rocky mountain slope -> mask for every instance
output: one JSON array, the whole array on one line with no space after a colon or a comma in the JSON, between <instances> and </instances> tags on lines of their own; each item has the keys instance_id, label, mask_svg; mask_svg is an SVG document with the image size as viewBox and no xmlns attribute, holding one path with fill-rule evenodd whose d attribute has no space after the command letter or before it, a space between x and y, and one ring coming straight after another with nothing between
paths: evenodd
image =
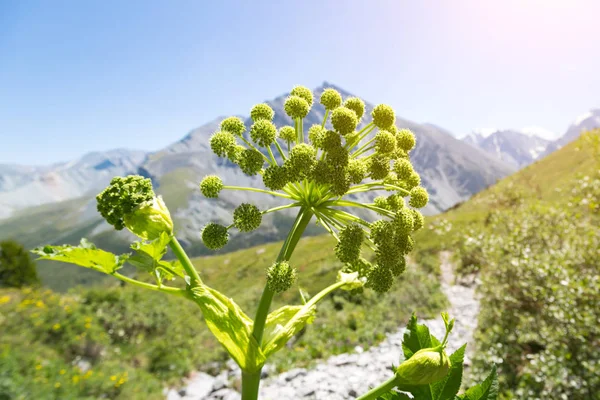
<instances>
[{"instance_id":1,"label":"rocky mountain slope","mask_svg":"<svg viewBox=\"0 0 600 400\"><path fill-rule=\"evenodd\" d=\"M116 175L122 175L136 170L146 157L145 152L120 149L110 151L89 153L74 161L39 167L34 166L0 165L0 218L7 218L17 210L33 206L58 202L77 198L94 193L108 184L111 178Z\"/></svg>"},{"instance_id":2,"label":"rocky mountain slope","mask_svg":"<svg viewBox=\"0 0 600 400\"><path fill-rule=\"evenodd\" d=\"M571 124L563 136L558 139L547 148L545 155L549 154L558 149L577 139L582 133L596 128L600 128L600 108L595 108L577 117Z\"/></svg>"},{"instance_id":3,"label":"rocky mountain slope","mask_svg":"<svg viewBox=\"0 0 600 400\"><path fill-rule=\"evenodd\" d=\"M497 158L517 168L521 168L532 163L545 153L547 149L553 142L548 135L540 136L537 131L517 130L508 129L506 130L476 131L464 137L463 141L475 147L483 150L493 155Z\"/></svg>"},{"instance_id":4,"label":"rocky mountain slope","mask_svg":"<svg viewBox=\"0 0 600 400\"><path fill-rule=\"evenodd\" d=\"M45 243L75 242L84 235L101 246L117 251L126 251L129 237L123 232L116 233L95 214L95 201L93 196L112 176L135 172L152 178L158 193L163 195L174 216L178 230L177 234L188 248L193 247L192 255L202 254L204 247L199 245L201 227L210 220L230 223L231 209L245 201L256 202L262 209L277 204L277 200L244 192L235 192L217 200L209 200L202 197L196 186L206 174L219 174L227 184L233 185L262 187L261 178L245 176L237 167L213 155L208 144L209 137L218 127L222 116L195 129L183 138L162 150L146 156L136 153L120 163L111 158L97 159L87 156L74 163L65 164L61 168L69 172L61 175L61 180L70 182L65 187L77 187L81 197L76 198L74 189L72 195L57 198L71 200L43 205L19 211L9 218L0 221L0 238L14 236L29 246ZM415 167L422 177L423 185L429 189L431 200L426 212L430 214L440 212L465 199L513 172L517 168L498 160L494 156L460 141L443 129L431 124L420 124L398 117L397 127L412 129L417 139L417 146L411 155ZM267 219L255 236L233 237L227 250L281 238L293 217L277 216L277 220ZM268 102L276 112L275 124L279 126L292 123L283 110L286 93ZM324 108L317 103L305 120L305 129L316 123L322 123ZM336 88L345 99L352 94L327 82L314 90L317 99L326 87ZM18 204L16 199L30 196L20 195L17 188L11 191L6 190L0 200L11 197L12 204ZM10 181L5 176L0 168L0 180ZM373 104L366 103L367 113L373 108ZM95 181L94 190L86 183ZM89 176L102 176L94 181ZM248 117L245 124L251 125ZM19 187L28 187L26 182Z\"/></svg>"}]
</instances>

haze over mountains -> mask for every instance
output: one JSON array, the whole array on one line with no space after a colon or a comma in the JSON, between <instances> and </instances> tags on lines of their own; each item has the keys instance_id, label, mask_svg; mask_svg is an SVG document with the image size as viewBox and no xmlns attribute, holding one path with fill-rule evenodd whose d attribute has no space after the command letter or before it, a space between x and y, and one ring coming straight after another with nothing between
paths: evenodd
<instances>
[{"instance_id":1,"label":"haze over mountains","mask_svg":"<svg viewBox=\"0 0 600 400\"><path fill-rule=\"evenodd\" d=\"M503 161L519 168L526 166L560 148L576 139L583 132L600 127L600 109L593 109L575 118L564 134L559 136L542 128L531 127L518 130L512 129L488 129L476 130L461 139L466 143L483 150Z\"/></svg>"},{"instance_id":2,"label":"haze over mountains","mask_svg":"<svg viewBox=\"0 0 600 400\"><path fill-rule=\"evenodd\" d=\"M75 161L46 167L0 166L0 226L0 238L15 237L30 247L44 243L73 243L83 236L109 248L125 249L130 238L126 232L115 233L96 213L94 196L116 175L136 173L152 178L157 192L163 195L176 221L179 236L187 246L200 242L200 230L209 220L230 223L231 210L242 202L249 201L264 209L279 204L280 200L247 192L231 192L215 201L201 197L197 185L204 175L217 174L228 184L233 185L263 187L260 176L248 177L232 164L213 155L208 143L209 136L216 131L222 116L189 132L186 136L163 149L153 153L125 150L118 150L88 154ZM430 204L425 211L430 214L440 212L467 198L536 159L553 143L536 135L515 131L498 131L486 136L474 135L463 140L456 139L451 133L433 124L419 124L397 116L397 127L411 129L417 137L417 147L411 154L411 158L431 196ZM232 240L232 245L238 247L278 239L290 222L284 216L274 220L267 218L256 235ZM292 123L283 110L286 94L267 102L275 109L275 124L279 126ZM316 103L304 123L305 129L323 120L324 108ZM324 88L334 87L346 98L353 94L326 82L313 91L317 100ZM595 123L596 114L579 122L582 128ZM366 113L370 113L373 106L366 98ZM576 136L577 126L567 133ZM245 118L246 126L251 124L250 118Z\"/></svg>"}]
</instances>

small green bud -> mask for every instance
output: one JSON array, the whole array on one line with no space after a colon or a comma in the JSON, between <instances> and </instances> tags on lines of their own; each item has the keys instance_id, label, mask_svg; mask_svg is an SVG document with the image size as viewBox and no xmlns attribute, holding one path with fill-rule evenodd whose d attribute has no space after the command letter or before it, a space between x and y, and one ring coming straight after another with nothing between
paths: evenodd
<instances>
[{"instance_id":1,"label":"small green bud","mask_svg":"<svg viewBox=\"0 0 600 400\"><path fill-rule=\"evenodd\" d=\"M393 282L393 276L390 270L379 265L375 265L369 272L367 276L367 286L379 293L383 293L387 292L391 289Z\"/></svg>"},{"instance_id":2,"label":"small green bud","mask_svg":"<svg viewBox=\"0 0 600 400\"><path fill-rule=\"evenodd\" d=\"M395 159L393 168L394 172L396 172L398 179L404 180L410 177L414 172L414 170L412 165L409 160L403 159Z\"/></svg>"},{"instance_id":3,"label":"small green bud","mask_svg":"<svg viewBox=\"0 0 600 400\"><path fill-rule=\"evenodd\" d=\"M364 240L364 232L361 226L357 224L352 224L344 227L339 231L339 241L335 248L336 257L343 263L352 263L359 259L363 238Z\"/></svg>"},{"instance_id":4,"label":"small green bud","mask_svg":"<svg viewBox=\"0 0 600 400\"><path fill-rule=\"evenodd\" d=\"M240 155L238 164L242 170L245 174L250 176L255 175L262 169L264 163L264 159L261 153L254 149L245 149Z\"/></svg>"},{"instance_id":5,"label":"small green bud","mask_svg":"<svg viewBox=\"0 0 600 400\"><path fill-rule=\"evenodd\" d=\"M270 290L274 292L279 293L283 292L287 290L292 286L296 279L297 274L295 269L290 266L288 262L282 261L283 262L276 263L267 269L267 284Z\"/></svg>"},{"instance_id":6,"label":"small green bud","mask_svg":"<svg viewBox=\"0 0 600 400\"><path fill-rule=\"evenodd\" d=\"M412 232L414 224L414 214L410 209L406 208L401 208L396 214L393 221L394 226L397 232L404 234L408 234L408 233Z\"/></svg>"},{"instance_id":7,"label":"small green bud","mask_svg":"<svg viewBox=\"0 0 600 400\"><path fill-rule=\"evenodd\" d=\"M377 246L375 253L375 260L377 264L385 268L391 269L398 263L399 259L402 255L401 250L396 246L391 238L387 238Z\"/></svg>"},{"instance_id":8,"label":"small green bud","mask_svg":"<svg viewBox=\"0 0 600 400\"><path fill-rule=\"evenodd\" d=\"M393 109L389 105L381 104L375 107L370 115L372 116L374 125L381 129L389 129L395 122L395 114Z\"/></svg>"},{"instance_id":9,"label":"small green bud","mask_svg":"<svg viewBox=\"0 0 600 400\"><path fill-rule=\"evenodd\" d=\"M394 238L394 244L402 253L403 254L409 254L414 248L414 240L411 236L406 234L398 233Z\"/></svg>"},{"instance_id":10,"label":"small green bud","mask_svg":"<svg viewBox=\"0 0 600 400\"><path fill-rule=\"evenodd\" d=\"M262 214L258 208L254 205L246 203L243 203L235 209L233 213L233 220L234 226L238 229L243 232L249 232L254 230L258 228L262 221Z\"/></svg>"},{"instance_id":11,"label":"small green bud","mask_svg":"<svg viewBox=\"0 0 600 400\"><path fill-rule=\"evenodd\" d=\"M217 198L224 185L223 184L222 180L219 176L213 175L209 175L204 177L200 184L200 189L203 195L208 198Z\"/></svg>"},{"instance_id":12,"label":"small green bud","mask_svg":"<svg viewBox=\"0 0 600 400\"><path fill-rule=\"evenodd\" d=\"M394 159L409 159L409 156L407 152L397 146L396 150L391 154L391 157Z\"/></svg>"},{"instance_id":13,"label":"small green bud","mask_svg":"<svg viewBox=\"0 0 600 400\"><path fill-rule=\"evenodd\" d=\"M305 117L309 113L310 109L310 105L306 100L301 97L292 95L286 99L284 105L284 109L287 115L294 119L301 119Z\"/></svg>"},{"instance_id":14,"label":"small green bud","mask_svg":"<svg viewBox=\"0 0 600 400\"><path fill-rule=\"evenodd\" d=\"M319 160L315 165L311 177L317 184L332 184L334 177L334 167L330 163L325 160Z\"/></svg>"},{"instance_id":15,"label":"small green bud","mask_svg":"<svg viewBox=\"0 0 600 400\"><path fill-rule=\"evenodd\" d=\"M137 206L132 213L125 215L124 219L124 223L128 230L144 240L153 240L158 238L164 232L171 236L173 235L173 223L168 209L163 201L161 196L158 196Z\"/></svg>"},{"instance_id":16,"label":"small green bud","mask_svg":"<svg viewBox=\"0 0 600 400\"><path fill-rule=\"evenodd\" d=\"M366 178L367 174L367 166L363 159L353 159L349 161L347 170L349 178L351 184L358 184L362 182Z\"/></svg>"},{"instance_id":17,"label":"small green bud","mask_svg":"<svg viewBox=\"0 0 600 400\"><path fill-rule=\"evenodd\" d=\"M388 240L394 235L394 228L391 222L386 220L377 220L370 224L370 237L373 242L378 245Z\"/></svg>"},{"instance_id":18,"label":"small green bud","mask_svg":"<svg viewBox=\"0 0 600 400\"><path fill-rule=\"evenodd\" d=\"M394 277L397 277L404 273L406 269L406 261L405 257L402 256L398 258L397 262L390 267L390 271Z\"/></svg>"},{"instance_id":19,"label":"small green bud","mask_svg":"<svg viewBox=\"0 0 600 400\"><path fill-rule=\"evenodd\" d=\"M268 120L263 119L257 121L251 126L250 131L250 136L253 141L263 147L267 147L275 141L277 136L277 129L273 123Z\"/></svg>"},{"instance_id":20,"label":"small green bud","mask_svg":"<svg viewBox=\"0 0 600 400\"><path fill-rule=\"evenodd\" d=\"M393 134L389 132L384 130L380 130L375 136L375 145L377 153L386 154L390 154L396 150L396 139Z\"/></svg>"},{"instance_id":21,"label":"small green bud","mask_svg":"<svg viewBox=\"0 0 600 400\"><path fill-rule=\"evenodd\" d=\"M421 183L421 179L419 175L416 171L412 171L414 172L410 174L410 176L404 179L407 189L410 190L415 187L419 186Z\"/></svg>"},{"instance_id":22,"label":"small green bud","mask_svg":"<svg viewBox=\"0 0 600 400\"><path fill-rule=\"evenodd\" d=\"M392 211L396 212L405 206L404 199L398 194L393 194L389 196L388 196L386 200L389 208Z\"/></svg>"},{"instance_id":23,"label":"small green bud","mask_svg":"<svg viewBox=\"0 0 600 400\"><path fill-rule=\"evenodd\" d=\"M358 124L358 119L355 112L345 107L339 107L332 111L331 119L332 125L336 131L340 133L343 136L350 134L355 130Z\"/></svg>"},{"instance_id":24,"label":"small green bud","mask_svg":"<svg viewBox=\"0 0 600 400\"><path fill-rule=\"evenodd\" d=\"M323 148L323 141L326 134L326 129L322 127L318 124L314 124L309 128L308 133L308 137L310 141L314 146L316 148Z\"/></svg>"},{"instance_id":25,"label":"small green bud","mask_svg":"<svg viewBox=\"0 0 600 400\"><path fill-rule=\"evenodd\" d=\"M288 158L284 161L284 166L287 170L291 181L295 181L303 179L305 177L310 175L317 161L316 158L316 151L314 147L306 143L302 143L295 146L290 150Z\"/></svg>"},{"instance_id":26,"label":"small green bud","mask_svg":"<svg viewBox=\"0 0 600 400\"><path fill-rule=\"evenodd\" d=\"M337 148L341 147L342 143L340 134L331 130L327 130L323 135L321 142L321 148L326 151Z\"/></svg>"},{"instance_id":27,"label":"small green bud","mask_svg":"<svg viewBox=\"0 0 600 400\"><path fill-rule=\"evenodd\" d=\"M380 180L385 178L389 174L390 170L390 159L383 155L376 154L369 159L369 169L370 177L375 180Z\"/></svg>"},{"instance_id":28,"label":"small green bud","mask_svg":"<svg viewBox=\"0 0 600 400\"><path fill-rule=\"evenodd\" d=\"M229 237L228 231L226 227L222 225L214 223L208 223L203 229L201 234L202 240L206 247L212 250L217 250L223 247L228 243Z\"/></svg>"},{"instance_id":29,"label":"small green bud","mask_svg":"<svg viewBox=\"0 0 600 400\"><path fill-rule=\"evenodd\" d=\"M236 140L234 136L229 132L224 131L220 131L213 134L210 139L210 145L212 150L217 156L222 157L226 157L234 148L236 144Z\"/></svg>"},{"instance_id":30,"label":"small green bud","mask_svg":"<svg viewBox=\"0 0 600 400\"><path fill-rule=\"evenodd\" d=\"M242 153L246 148L242 145L237 144L227 153L227 157L232 163L237 164L239 163Z\"/></svg>"},{"instance_id":31,"label":"small green bud","mask_svg":"<svg viewBox=\"0 0 600 400\"><path fill-rule=\"evenodd\" d=\"M341 145L335 147L330 147L327 151L327 160L337 168L342 168L347 166L349 162L349 152Z\"/></svg>"},{"instance_id":32,"label":"small green bud","mask_svg":"<svg viewBox=\"0 0 600 400\"><path fill-rule=\"evenodd\" d=\"M279 133L279 137L283 140L290 142L295 142L297 138L296 131L293 127L289 126L284 126L280 128Z\"/></svg>"},{"instance_id":33,"label":"small green bud","mask_svg":"<svg viewBox=\"0 0 600 400\"><path fill-rule=\"evenodd\" d=\"M337 196L342 196L346 194L350 188L350 180L345 168L335 168L331 171L333 171L333 175L330 189L333 194Z\"/></svg>"},{"instance_id":34,"label":"small green bud","mask_svg":"<svg viewBox=\"0 0 600 400\"><path fill-rule=\"evenodd\" d=\"M435 348L427 348L419 350L397 368L395 372L397 380L400 384L415 385L427 385L441 380L447 376L451 366L450 360L442 346Z\"/></svg>"},{"instance_id":35,"label":"small green bud","mask_svg":"<svg viewBox=\"0 0 600 400\"><path fill-rule=\"evenodd\" d=\"M256 105L252 108L250 113L251 119L255 122L262 120L272 121L274 116L274 111L269 105L265 103L261 103Z\"/></svg>"},{"instance_id":36,"label":"small green bud","mask_svg":"<svg viewBox=\"0 0 600 400\"><path fill-rule=\"evenodd\" d=\"M354 111L358 119L360 120L364 114L365 109L365 105L363 101L359 98L355 97L351 97L346 99L343 106Z\"/></svg>"},{"instance_id":37,"label":"small green bud","mask_svg":"<svg viewBox=\"0 0 600 400\"><path fill-rule=\"evenodd\" d=\"M265 169L263 176L263 182L266 187L272 190L282 190L289 181L287 171L285 167L277 165L271 165Z\"/></svg>"},{"instance_id":38,"label":"small green bud","mask_svg":"<svg viewBox=\"0 0 600 400\"><path fill-rule=\"evenodd\" d=\"M302 86L295 86L290 93L290 95L295 96L301 97L303 99L308 103L309 107L311 107L313 103L313 94L311 90L306 87Z\"/></svg>"},{"instance_id":39,"label":"small green bud","mask_svg":"<svg viewBox=\"0 0 600 400\"><path fill-rule=\"evenodd\" d=\"M138 175L131 175L126 177L114 177L111 181L109 186L96 196L97 204L97 209L104 219L117 230L121 230L125 227L124 218L128 215L134 212L137 207L144 203L152 200L155 196L152 186L151 180Z\"/></svg>"},{"instance_id":40,"label":"small green bud","mask_svg":"<svg viewBox=\"0 0 600 400\"><path fill-rule=\"evenodd\" d=\"M428 193L426 189L422 187L414 187L410 192L410 196L409 205L415 208L421 208L425 207L428 203L429 197Z\"/></svg>"},{"instance_id":41,"label":"small green bud","mask_svg":"<svg viewBox=\"0 0 600 400\"><path fill-rule=\"evenodd\" d=\"M398 146L405 151L408 152L414 148L416 144L416 140L414 134L408 129L403 129L398 131L396 138Z\"/></svg>"},{"instance_id":42,"label":"small green bud","mask_svg":"<svg viewBox=\"0 0 600 400\"><path fill-rule=\"evenodd\" d=\"M241 136L246 129L244 122L240 118L231 116L225 119L221 122L220 126L222 131L230 132L232 134L237 136Z\"/></svg>"},{"instance_id":43,"label":"small green bud","mask_svg":"<svg viewBox=\"0 0 600 400\"><path fill-rule=\"evenodd\" d=\"M389 209L389 205L388 205L386 197L382 196L378 196L374 198L373 202L376 207L381 208L387 210Z\"/></svg>"},{"instance_id":44,"label":"small green bud","mask_svg":"<svg viewBox=\"0 0 600 400\"><path fill-rule=\"evenodd\" d=\"M342 102L342 98L340 94L334 89L328 88L323 91L320 98L320 103L328 110L333 110L339 107Z\"/></svg>"},{"instance_id":45,"label":"small green bud","mask_svg":"<svg viewBox=\"0 0 600 400\"><path fill-rule=\"evenodd\" d=\"M413 231L416 231L421 229L424 225L424 217L420 211L412 209L413 213L414 221Z\"/></svg>"}]
</instances>

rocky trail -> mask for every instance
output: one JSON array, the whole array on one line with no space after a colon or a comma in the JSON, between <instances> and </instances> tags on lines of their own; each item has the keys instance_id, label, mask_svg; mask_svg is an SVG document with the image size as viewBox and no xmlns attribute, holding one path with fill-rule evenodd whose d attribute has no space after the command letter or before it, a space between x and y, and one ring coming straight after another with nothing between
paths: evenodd
<instances>
[{"instance_id":1,"label":"rocky trail","mask_svg":"<svg viewBox=\"0 0 600 400\"><path fill-rule=\"evenodd\" d=\"M389 334L385 340L376 346L364 351L359 347L352 353L341 354L319 362L314 368L308 369L298 368L273 376L266 377L261 384L260 398L266 400L286 400L299 399L322 400L338 400L353 399L390 377L392 364L398 364L402 350L403 327L396 332ZM476 326L479 303L475 295L475 288L456 284L449 252L442 252L441 256L441 280L442 288L450 302L449 315L457 320L449 345L450 353L466 342L472 343L473 333ZM240 400L240 394L230 387L232 382L239 378L240 372L234 364L231 369L221 372L216 378L204 373L195 374L188 382L187 386L178 391L172 389L166 394L167 400ZM434 335L441 338L444 333L444 322L439 318L423 321ZM469 364L469 356L472 352L467 351L465 362Z\"/></svg>"}]
</instances>

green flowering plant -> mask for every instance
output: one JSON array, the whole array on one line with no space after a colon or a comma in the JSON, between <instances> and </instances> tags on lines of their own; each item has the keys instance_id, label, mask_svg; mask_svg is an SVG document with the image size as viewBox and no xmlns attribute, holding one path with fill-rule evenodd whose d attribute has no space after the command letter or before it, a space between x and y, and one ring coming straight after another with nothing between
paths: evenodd
<instances>
[{"instance_id":1,"label":"green flowering plant","mask_svg":"<svg viewBox=\"0 0 600 400\"><path fill-rule=\"evenodd\" d=\"M387 292L406 269L406 256L414 247L413 233L424 226L424 218L419 209L427 205L429 198L418 173L414 169L409 155L417 143L413 132L395 127L395 113L389 105L379 105L373 108L370 123L361 123L365 115L365 102L355 97L345 99L334 89L325 89L319 99L326 112L321 123L305 129L303 121L314 104L313 92L297 85L283 104L285 112L294 125L276 128L273 122L275 113L268 104L257 104L249 111L252 122L248 128L241 119L234 117L225 118L209 141L212 152L239 167L245 175L262 177L264 188L231 186L215 175L204 176L198 187L205 198L216 199L228 191L250 191L280 198L285 204L265 210L254 204L244 203L235 208L229 226L210 221L201 231L202 242L208 249L217 250L227 245L231 229L248 233L259 228L265 214L294 209L297 215L276 259L265 270L265 286L253 320L234 301L205 284L175 236L175 227L162 198L153 192L151 180L140 176L116 177L97 198L99 213L117 230L127 229L142 240L131 245L133 254L116 255L100 250L84 239L80 246L46 246L33 250L40 258L72 263L97 270L129 283L191 300L199 306L209 329L242 370L242 399L257 400L262 368L269 356L283 348L288 341L316 317L318 303L334 290ZM313 220L338 241L333 250L342 264L337 280L301 305L287 305L269 313L274 296L292 288L298 273L290 259L307 226ZM442 343L437 340L399 366L393 382L384 384L385 391L399 385L423 386L442 379L451 371L451 359L444 352L447 341L447 334ZM150 273L156 283L138 281L118 272L126 262ZM162 260L169 247L176 257L175 261ZM382 393L375 391L360 398L374 399ZM358 212L375 217L369 220L357 216ZM356 201L358 194L373 201ZM167 283L177 279L184 283L179 286ZM446 315L447 333L453 328Z\"/></svg>"}]
</instances>

